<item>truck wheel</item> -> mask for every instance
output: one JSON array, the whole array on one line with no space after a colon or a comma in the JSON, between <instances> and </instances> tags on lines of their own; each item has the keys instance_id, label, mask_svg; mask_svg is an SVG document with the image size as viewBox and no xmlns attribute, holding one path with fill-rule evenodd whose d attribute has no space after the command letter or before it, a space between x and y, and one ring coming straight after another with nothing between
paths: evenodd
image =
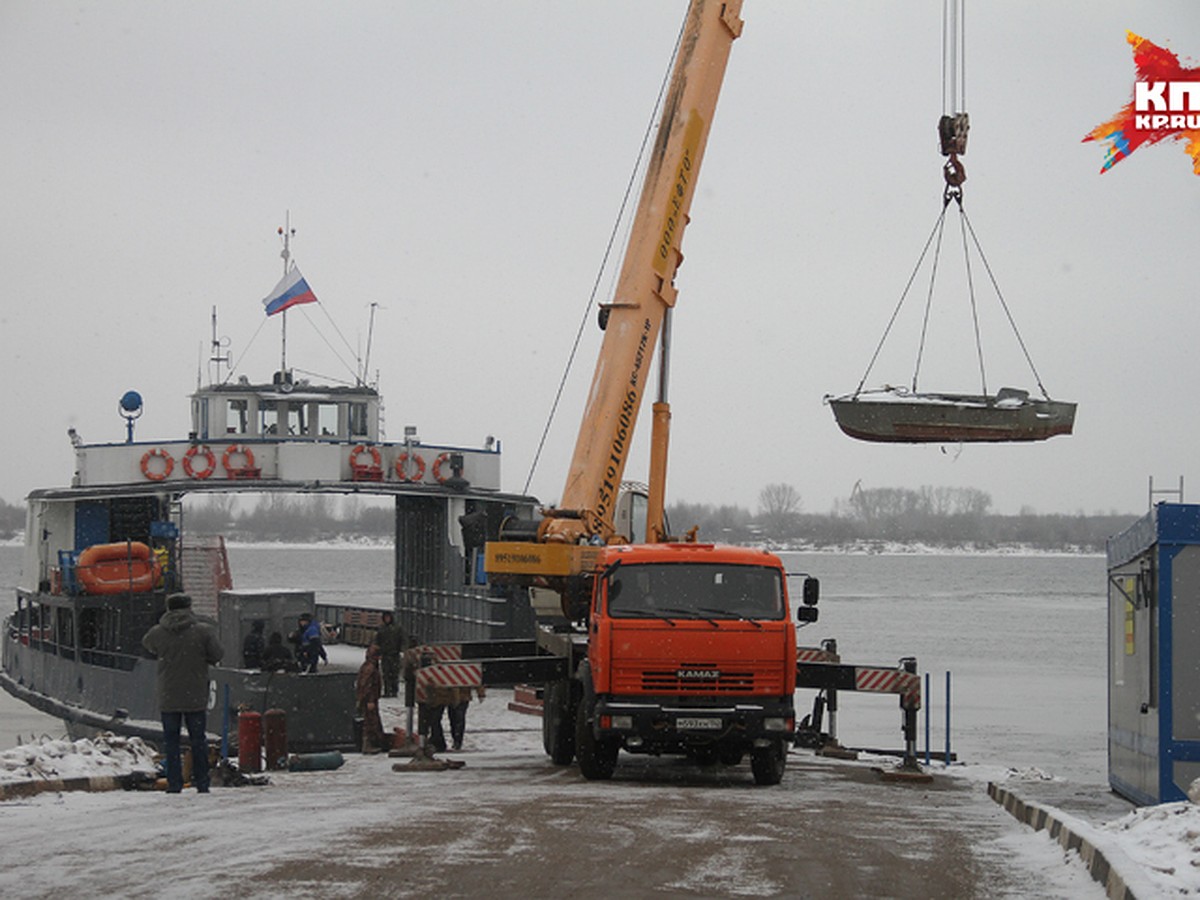
<instances>
[{"instance_id":1,"label":"truck wheel","mask_svg":"<svg viewBox=\"0 0 1200 900\"><path fill-rule=\"evenodd\" d=\"M581 773L587 780L606 780L611 778L614 773L619 752L620 744L610 739L596 739L592 727L591 704L585 701L578 704L576 723L576 751Z\"/></svg>"},{"instance_id":2,"label":"truck wheel","mask_svg":"<svg viewBox=\"0 0 1200 900\"><path fill-rule=\"evenodd\" d=\"M779 784L785 771L787 752L784 741L772 741L768 747L760 748L754 748L751 752L751 768L756 784L767 786Z\"/></svg>"},{"instance_id":3,"label":"truck wheel","mask_svg":"<svg viewBox=\"0 0 1200 900\"><path fill-rule=\"evenodd\" d=\"M556 765L569 765L575 757L575 714L570 681L558 681L547 684L543 697L543 742L545 750Z\"/></svg>"}]
</instances>

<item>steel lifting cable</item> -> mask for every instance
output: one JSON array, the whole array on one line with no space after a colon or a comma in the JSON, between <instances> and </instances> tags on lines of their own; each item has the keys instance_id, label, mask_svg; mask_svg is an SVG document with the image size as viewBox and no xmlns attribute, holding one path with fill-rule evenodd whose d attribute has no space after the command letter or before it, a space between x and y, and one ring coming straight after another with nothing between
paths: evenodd
<instances>
[{"instance_id":1,"label":"steel lifting cable","mask_svg":"<svg viewBox=\"0 0 1200 900\"><path fill-rule=\"evenodd\" d=\"M1050 399L1042 383L1038 372L963 206L961 185L966 179L966 173L958 154L965 152L966 131L968 127L965 110L966 104L966 49L965 0L943 0L943 67L942 76L943 122L956 128L955 134L945 133L943 137L943 153L949 157L942 170L947 184L944 194L944 205L952 198L959 207L966 272L971 302L983 395L987 394L983 355L976 302L966 236L969 234L1020 348L1044 398Z\"/></svg>"},{"instance_id":2,"label":"steel lifting cable","mask_svg":"<svg viewBox=\"0 0 1200 900\"><path fill-rule=\"evenodd\" d=\"M943 20L942 43L943 47L942 68L942 90L943 114L952 115L966 108L966 55L965 26L965 0L943 0Z\"/></svg>"},{"instance_id":3,"label":"steel lifting cable","mask_svg":"<svg viewBox=\"0 0 1200 900\"><path fill-rule=\"evenodd\" d=\"M945 212L949 204L944 202L942 212L939 216L937 230L937 241L931 267L931 272L918 349L911 386L913 393L917 393L919 371L923 358L934 291L940 259L940 254L944 229Z\"/></svg>"},{"instance_id":4,"label":"steel lifting cable","mask_svg":"<svg viewBox=\"0 0 1200 900\"><path fill-rule=\"evenodd\" d=\"M964 261L964 266L967 282L981 382L981 392L985 397L988 395L983 351L980 333L978 312L970 259L967 241L967 231L965 227L965 212L960 195L957 200L960 216L960 231Z\"/></svg>"},{"instance_id":5,"label":"steel lifting cable","mask_svg":"<svg viewBox=\"0 0 1200 900\"><path fill-rule=\"evenodd\" d=\"M900 311L919 272L931 245L936 237L940 238L940 232L943 226L945 212L944 208L928 238L902 292L901 296L892 313L881 337L858 385L854 392L854 397L862 392L865 383L890 333Z\"/></svg>"},{"instance_id":6,"label":"steel lifting cable","mask_svg":"<svg viewBox=\"0 0 1200 900\"><path fill-rule=\"evenodd\" d=\"M560 402L588 320L595 302L596 295L605 272L634 188L648 146L654 131L654 124L670 81L670 77L686 25L686 18L678 35L657 97L620 205L619 211L611 231L570 351L525 482L522 492L527 495Z\"/></svg>"},{"instance_id":7,"label":"steel lifting cable","mask_svg":"<svg viewBox=\"0 0 1200 900\"><path fill-rule=\"evenodd\" d=\"M857 397L862 391L932 244L936 238L929 285L911 386L912 393L917 393L919 373L923 359L940 256L946 211L953 200L959 209L961 240L982 392L985 397L988 393L978 307L967 236L969 234L1024 357L1043 396L1050 399L963 205L963 186L967 172L958 154L965 153L968 119L964 111L966 94L965 63L965 0L943 0L943 70L942 75L943 115L939 125L943 154L947 159L943 166L944 187L942 210L897 303L853 396Z\"/></svg>"},{"instance_id":8,"label":"steel lifting cable","mask_svg":"<svg viewBox=\"0 0 1200 900\"><path fill-rule=\"evenodd\" d=\"M1022 336L962 202L961 190L947 190L942 210L896 305L853 396L860 394L887 340L932 244L934 248L929 287L911 389L917 393L919 372L923 358L933 295L935 287L946 214L950 200L954 200L959 209L964 261L973 321L975 341L983 394L987 396L986 375L978 308L967 238L968 233L1011 329L1041 393L1046 399L1050 399Z\"/></svg>"},{"instance_id":9,"label":"steel lifting cable","mask_svg":"<svg viewBox=\"0 0 1200 900\"><path fill-rule=\"evenodd\" d=\"M985 270L1027 363L1042 394L1048 401L1050 397L1043 384L1039 374L999 286L968 217L960 204L961 217L984 266Z\"/></svg>"},{"instance_id":10,"label":"steel lifting cable","mask_svg":"<svg viewBox=\"0 0 1200 900\"><path fill-rule=\"evenodd\" d=\"M959 155L965 152L969 124L967 114L961 111L966 99L965 58L965 0L943 0L942 35L942 100L943 114L938 124L942 154L948 157L943 167L943 175L946 185L943 194L943 208L897 303L853 396L860 394L903 305L935 237L937 241L921 334L911 388L915 394L923 355L940 252L946 210L951 199L957 201L961 211L962 184L966 179L966 172Z\"/></svg>"}]
</instances>

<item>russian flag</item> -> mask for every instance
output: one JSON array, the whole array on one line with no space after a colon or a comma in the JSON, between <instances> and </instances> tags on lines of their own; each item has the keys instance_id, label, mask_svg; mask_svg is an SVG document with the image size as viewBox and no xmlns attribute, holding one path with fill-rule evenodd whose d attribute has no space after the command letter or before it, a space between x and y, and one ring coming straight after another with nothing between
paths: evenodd
<instances>
[{"instance_id":1,"label":"russian flag","mask_svg":"<svg viewBox=\"0 0 1200 900\"><path fill-rule=\"evenodd\" d=\"M278 283L270 294L262 301L265 307L265 311L267 316L283 311L295 305L316 302L317 298L297 267L293 266Z\"/></svg>"}]
</instances>

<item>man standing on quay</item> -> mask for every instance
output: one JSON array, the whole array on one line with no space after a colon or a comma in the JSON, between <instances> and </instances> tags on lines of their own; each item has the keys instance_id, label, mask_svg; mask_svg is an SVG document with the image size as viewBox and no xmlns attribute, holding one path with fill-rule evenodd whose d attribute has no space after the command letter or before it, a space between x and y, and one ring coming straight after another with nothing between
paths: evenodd
<instances>
[{"instance_id":1,"label":"man standing on quay","mask_svg":"<svg viewBox=\"0 0 1200 900\"><path fill-rule=\"evenodd\" d=\"M380 652L383 688L382 697L397 697L400 672L401 653L405 648L404 634L401 626L395 623L392 611L384 611L381 616L381 623L373 640Z\"/></svg>"},{"instance_id":2,"label":"man standing on quay","mask_svg":"<svg viewBox=\"0 0 1200 900\"><path fill-rule=\"evenodd\" d=\"M167 611L142 639L143 646L157 659L157 694L163 728L168 793L180 793L183 786L181 751L181 726L186 723L191 748L194 786L203 794L209 791L208 749L206 731L206 709L208 698L208 667L219 662L224 654L213 627L198 620L191 610L191 597L177 592L167 597Z\"/></svg>"}]
</instances>

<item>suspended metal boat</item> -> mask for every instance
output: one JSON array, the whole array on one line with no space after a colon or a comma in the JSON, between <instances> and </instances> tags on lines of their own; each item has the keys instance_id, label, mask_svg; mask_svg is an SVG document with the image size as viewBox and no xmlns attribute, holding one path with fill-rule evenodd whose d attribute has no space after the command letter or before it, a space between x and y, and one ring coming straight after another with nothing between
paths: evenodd
<instances>
[{"instance_id":1,"label":"suspended metal boat","mask_svg":"<svg viewBox=\"0 0 1200 900\"><path fill-rule=\"evenodd\" d=\"M995 395L919 392L888 386L878 391L858 392L838 397L826 397L841 430L851 437L865 441L903 443L988 442L1038 441L1073 432L1076 403L1030 398L1028 391L1003 387Z\"/></svg>"},{"instance_id":2,"label":"suspended metal boat","mask_svg":"<svg viewBox=\"0 0 1200 900\"><path fill-rule=\"evenodd\" d=\"M943 6L943 114L937 125L944 163L942 210L863 375L853 393L825 397L842 432L858 440L894 443L1002 442L1038 441L1072 433L1077 404L1050 399L963 207L963 190L967 174L960 158L965 152L970 119L957 100L965 95L965 79L960 85L958 61L964 38L959 0L952 0ZM952 202L958 210L966 291L970 306L980 378L979 394L917 391L937 278L946 214ZM1043 399L1033 399L1026 390L1003 387L993 395L988 391L978 306L969 247L973 246ZM911 388L885 386L877 391L862 391L932 246L934 251Z\"/></svg>"}]
</instances>

